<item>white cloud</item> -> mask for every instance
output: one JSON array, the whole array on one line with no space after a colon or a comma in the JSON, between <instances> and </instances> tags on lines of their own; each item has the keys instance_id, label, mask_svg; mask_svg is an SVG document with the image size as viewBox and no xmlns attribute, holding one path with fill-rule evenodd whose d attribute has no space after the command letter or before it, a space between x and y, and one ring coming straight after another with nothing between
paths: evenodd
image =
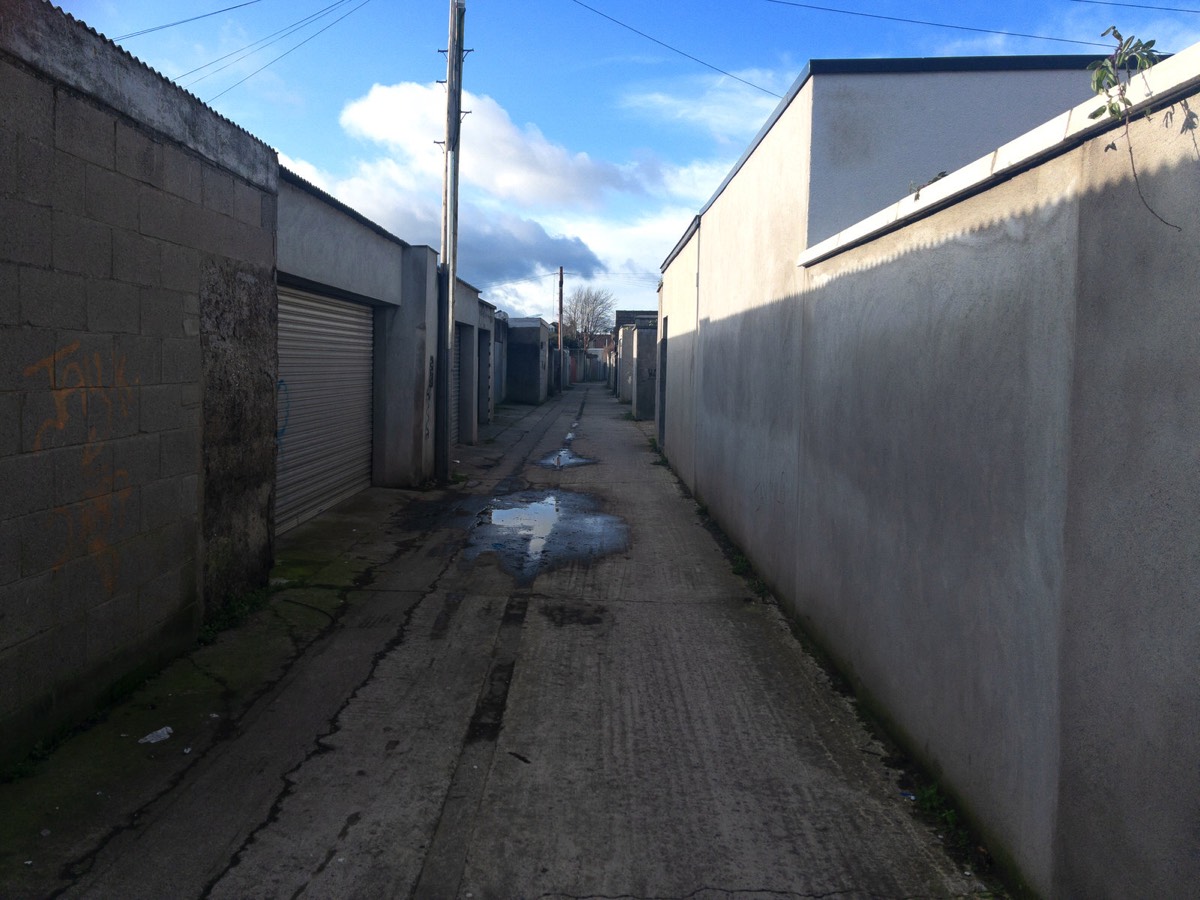
<instances>
[{"instance_id":1,"label":"white cloud","mask_svg":"<svg viewBox=\"0 0 1200 900\"><path fill-rule=\"evenodd\" d=\"M713 158L673 161L647 150L622 163L602 161L552 142L534 125L517 126L495 99L470 94L463 105L473 111L464 124L459 264L461 277L483 290L485 298L516 315L554 316L558 266L568 271L568 283L588 283L612 290L622 308L653 308L659 265L731 167L744 142L740 140ZM300 159L280 156L286 166L406 241L438 247L443 157L441 146L445 98L442 85L401 84L377 86L344 107L340 122L347 133L365 142L362 157L335 174ZM740 124L727 126L729 140L737 128L757 130L761 111L745 115L752 99L734 88L709 81L701 86L714 108L718 101L744 117ZM709 141L689 142L709 148Z\"/></svg>"},{"instance_id":2,"label":"white cloud","mask_svg":"<svg viewBox=\"0 0 1200 900\"><path fill-rule=\"evenodd\" d=\"M628 92L621 101L624 107L658 123L669 122L706 133L719 144L743 146L757 133L778 104L780 99L727 76L694 76L664 87ZM752 70L737 75L782 95L788 86L783 75L762 70Z\"/></svg>"},{"instance_id":3,"label":"white cloud","mask_svg":"<svg viewBox=\"0 0 1200 900\"><path fill-rule=\"evenodd\" d=\"M315 186L329 193L330 188L327 176L313 165L303 160L294 159L283 152L277 152L280 164L294 172Z\"/></svg>"},{"instance_id":4,"label":"white cloud","mask_svg":"<svg viewBox=\"0 0 1200 900\"><path fill-rule=\"evenodd\" d=\"M529 208L548 205L577 204L598 207L606 192L637 190L639 185L615 164L596 161L584 152L573 153L547 139L533 123L518 128L500 105L490 97L464 92L463 109L471 111L464 121L460 181L492 197ZM441 178L444 152L436 142L444 139L445 94L443 86L404 83L390 86L374 85L366 96L347 104L340 121L350 134L382 144L400 155L413 172L432 180Z\"/></svg>"}]
</instances>

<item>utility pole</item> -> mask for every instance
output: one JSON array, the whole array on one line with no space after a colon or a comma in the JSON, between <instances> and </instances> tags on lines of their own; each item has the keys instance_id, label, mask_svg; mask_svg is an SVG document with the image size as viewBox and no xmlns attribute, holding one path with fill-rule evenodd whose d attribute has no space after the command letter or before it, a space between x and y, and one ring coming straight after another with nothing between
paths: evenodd
<instances>
[{"instance_id":1,"label":"utility pole","mask_svg":"<svg viewBox=\"0 0 1200 900\"><path fill-rule=\"evenodd\" d=\"M563 321L563 267L560 265L558 281L558 352L559 386L560 392L564 390L566 386L567 376L565 362L563 355L564 326Z\"/></svg>"},{"instance_id":2,"label":"utility pole","mask_svg":"<svg viewBox=\"0 0 1200 900\"><path fill-rule=\"evenodd\" d=\"M441 246L441 263L439 274L438 328L439 332L437 377L435 403L435 476L440 483L448 483L451 475L451 379L454 348L454 296L457 282L458 192L459 143L462 115L461 110L463 51L462 41L465 16L465 0L451 0L447 57L447 100Z\"/></svg>"}]
</instances>

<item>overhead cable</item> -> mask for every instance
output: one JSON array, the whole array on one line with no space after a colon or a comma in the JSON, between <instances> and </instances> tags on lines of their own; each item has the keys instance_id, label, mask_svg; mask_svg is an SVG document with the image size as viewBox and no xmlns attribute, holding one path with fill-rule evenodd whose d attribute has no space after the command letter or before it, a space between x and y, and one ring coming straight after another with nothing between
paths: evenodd
<instances>
[{"instance_id":1,"label":"overhead cable","mask_svg":"<svg viewBox=\"0 0 1200 900\"><path fill-rule=\"evenodd\" d=\"M1072 0L1072 2L1089 3L1097 5L1114 6L1127 8L1186 13L1200 14L1200 9L1194 9L1170 7L1151 5L1122 2L1114 2L1114 0Z\"/></svg>"},{"instance_id":2,"label":"overhead cable","mask_svg":"<svg viewBox=\"0 0 1200 900\"><path fill-rule=\"evenodd\" d=\"M229 63L211 71L183 85L188 87L224 70L257 51L280 41L313 22L329 14L334 10L352 1L350 0L335 0L337 1L281 29L240 48L181 74L173 79L178 83L184 78L232 57L238 57Z\"/></svg>"},{"instance_id":3,"label":"overhead cable","mask_svg":"<svg viewBox=\"0 0 1200 900\"><path fill-rule=\"evenodd\" d=\"M560 273L555 269L548 272L536 275L500 282L495 282L482 285L480 289L484 290L537 281L549 277L557 277ZM564 271L563 276L580 277L580 273L568 272Z\"/></svg>"},{"instance_id":4,"label":"overhead cable","mask_svg":"<svg viewBox=\"0 0 1200 900\"><path fill-rule=\"evenodd\" d=\"M603 18L675 53L714 71L776 98L782 98L777 93L709 63L633 27L579 0L570 0L575 4L586 9Z\"/></svg>"},{"instance_id":5,"label":"overhead cable","mask_svg":"<svg viewBox=\"0 0 1200 900\"><path fill-rule=\"evenodd\" d=\"M765 0L775 4L838 14L933 27L987 34L1073 44L1086 46L1110 48L1110 45L1098 42L1022 33L929 21L848 10L788 0Z\"/></svg>"},{"instance_id":6,"label":"overhead cable","mask_svg":"<svg viewBox=\"0 0 1200 900\"><path fill-rule=\"evenodd\" d=\"M226 12L256 4L262 0L248 0L233 6L181 20L152 27L133 32L113 38L116 43L121 41L196 21Z\"/></svg>"},{"instance_id":7,"label":"overhead cable","mask_svg":"<svg viewBox=\"0 0 1200 900\"><path fill-rule=\"evenodd\" d=\"M210 103L286 56L321 34L361 8L371 2L371 0L363 0L363 1L327 25L286 51L244 77L217 94L204 101Z\"/></svg>"}]
</instances>

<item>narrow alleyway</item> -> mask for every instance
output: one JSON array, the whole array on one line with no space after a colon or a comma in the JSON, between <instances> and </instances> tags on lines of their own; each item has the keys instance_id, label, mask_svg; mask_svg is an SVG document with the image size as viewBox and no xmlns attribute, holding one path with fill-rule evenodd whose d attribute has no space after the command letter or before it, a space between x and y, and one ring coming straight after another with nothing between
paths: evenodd
<instances>
[{"instance_id":1,"label":"narrow alleyway","mask_svg":"<svg viewBox=\"0 0 1200 900\"><path fill-rule=\"evenodd\" d=\"M206 714L218 725L189 737L187 717L177 716L170 772L127 774L104 817L45 811L54 833L37 859L2 873L16 896L117 897L503 898L950 897L984 890L946 857L932 832L915 821L876 745L795 640L776 609L753 598L649 444L650 423L635 423L599 385L578 387L540 408L504 410L487 443L455 452L466 480L447 494L371 491L281 540L277 602L315 611L310 640L292 658L266 674L257 693L223 673L225 710ZM169 744L138 746L135 734L122 734L121 752L137 760ZM0 802L14 803L20 783L0 790ZM232 631L214 646L235 645Z\"/></svg>"}]
</instances>

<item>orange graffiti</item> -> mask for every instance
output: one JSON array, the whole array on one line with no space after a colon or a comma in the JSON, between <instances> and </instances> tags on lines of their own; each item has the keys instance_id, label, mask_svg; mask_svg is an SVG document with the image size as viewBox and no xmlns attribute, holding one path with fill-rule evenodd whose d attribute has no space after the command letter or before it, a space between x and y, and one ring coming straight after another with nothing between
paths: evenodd
<instances>
[{"instance_id":1,"label":"orange graffiti","mask_svg":"<svg viewBox=\"0 0 1200 900\"><path fill-rule=\"evenodd\" d=\"M129 419L132 408L132 389L125 377L125 358L114 355L111 361L112 382L106 386L104 360L98 351L91 358L79 353L80 341L74 341L26 368L23 373L29 379L44 371L48 379L54 410L41 424L36 433L32 448L35 452L43 449L49 434L66 431L77 414L86 425L86 439L82 446L81 468L84 478L84 502L58 506L53 511L64 528L62 552L52 567L55 572L74 557L85 554L91 557L99 569L100 580L110 596L115 592L120 568L120 554L109 539L114 530L126 525L126 507L132 491L127 470L116 469L102 458L105 449L114 436L118 423Z\"/></svg>"}]
</instances>

